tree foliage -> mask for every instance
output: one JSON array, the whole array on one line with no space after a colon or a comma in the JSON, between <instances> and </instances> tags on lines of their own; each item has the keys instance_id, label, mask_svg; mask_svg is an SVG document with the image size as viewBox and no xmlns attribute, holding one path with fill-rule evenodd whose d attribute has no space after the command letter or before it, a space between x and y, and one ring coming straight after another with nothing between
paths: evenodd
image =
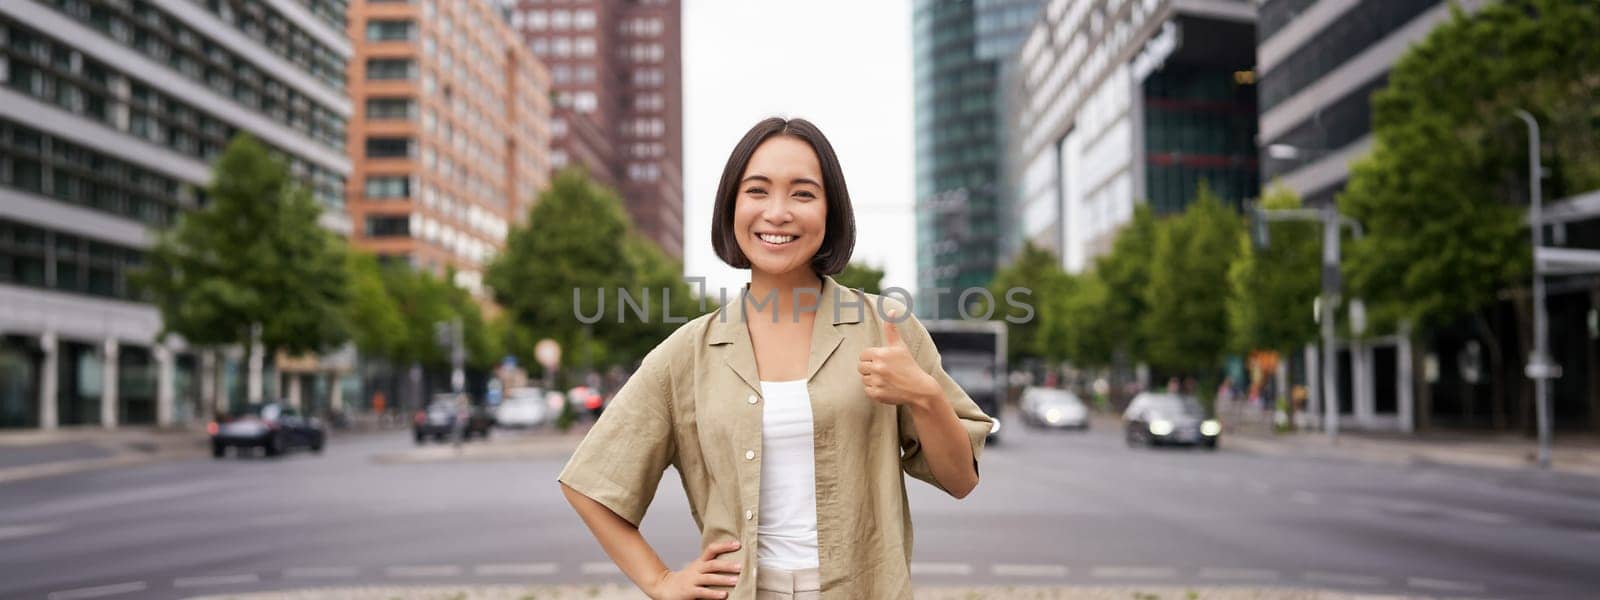
<instances>
[{"instance_id":1,"label":"tree foliage","mask_svg":"<svg viewBox=\"0 0 1600 600\"><path fill-rule=\"evenodd\" d=\"M882 281L884 274L884 270L853 262L848 264L843 271L833 276L837 283L846 287L859 289L872 294L882 294Z\"/></svg>"},{"instance_id":2,"label":"tree foliage","mask_svg":"<svg viewBox=\"0 0 1600 600\"><path fill-rule=\"evenodd\" d=\"M1200 375L1219 364L1227 348L1228 313L1227 308L1229 266L1238 249L1238 240L1243 229L1238 215L1224 204L1203 184L1196 199L1183 214L1159 223L1148 278L1143 297L1148 312L1139 325L1146 347L1145 355L1151 364L1160 368Z\"/></svg>"},{"instance_id":3,"label":"tree foliage","mask_svg":"<svg viewBox=\"0 0 1600 600\"><path fill-rule=\"evenodd\" d=\"M638 359L680 324L663 320L663 290L670 290L671 317L691 318L700 314L699 304L682 278L680 265L633 231L615 192L589 179L581 170L569 169L558 173L531 210L525 224L512 228L504 251L487 267L486 281L509 321L506 350L533 365L533 344L546 337L561 343L564 364L578 364L588 359L593 365L622 364ZM630 306L619 308L619 290L626 290L634 303L647 312L641 319ZM578 316L590 317L603 307L599 320L585 327ZM574 291L579 291L581 302L574 305Z\"/></svg>"},{"instance_id":4,"label":"tree foliage","mask_svg":"<svg viewBox=\"0 0 1600 600\"><path fill-rule=\"evenodd\" d=\"M347 336L347 297L351 292L345 276L344 243L318 223L322 208L303 187L293 181L283 161L248 135L242 134L232 140L215 164L206 207L183 214L175 227L161 233L133 281L160 309L165 333L178 334L194 345L248 344L253 323L261 325L261 342L269 353L278 349L294 353L323 351L343 342Z\"/></svg>"},{"instance_id":5,"label":"tree foliage","mask_svg":"<svg viewBox=\"0 0 1600 600\"><path fill-rule=\"evenodd\" d=\"M1354 291L1370 301L1374 325L1385 326L1400 317L1426 326L1439 325L1492 303L1500 290L1523 280L1530 263L1523 213L1527 204L1527 133L1513 113L1518 107L1532 112L1542 124L1544 161L1555 174L1545 184L1546 201L1600 186L1600 80L1600 4L1559 0L1511 0L1487 5L1471 16L1455 8L1452 18L1406 52L1390 73L1387 87L1373 96L1373 152L1354 166L1347 190L1339 197L1340 209L1366 225L1366 240L1352 244L1346 266Z\"/></svg>"},{"instance_id":6,"label":"tree foliage","mask_svg":"<svg viewBox=\"0 0 1600 600\"><path fill-rule=\"evenodd\" d=\"M1146 344L1141 325L1148 311L1146 295L1157 234L1158 219L1148 205L1142 203L1135 206L1132 218L1117 235L1110 252L1095 261L1095 275L1104 286L1107 299L1103 312L1103 334L1117 347L1116 351L1130 357L1144 357Z\"/></svg>"},{"instance_id":7,"label":"tree foliage","mask_svg":"<svg viewBox=\"0 0 1600 600\"><path fill-rule=\"evenodd\" d=\"M1246 233L1239 236L1237 256L1228 273L1231 294L1228 305L1229 329L1232 350L1242 353L1258 349L1268 349L1287 353L1315 339L1318 331L1313 315L1313 303L1320 291L1320 255L1321 225L1309 222L1269 222L1267 247L1257 248ZM1261 200L1260 207L1266 210L1300 208L1300 198L1286 187L1274 186Z\"/></svg>"},{"instance_id":8,"label":"tree foliage","mask_svg":"<svg viewBox=\"0 0 1600 600\"><path fill-rule=\"evenodd\" d=\"M1063 271L1056 254L1027 242L1012 262L997 272L988 289L997 303L992 318L1003 318L1008 315L1018 319L1026 316L1026 312L1011 307L1007 300L1007 292L1014 288L1028 288L1032 293L1015 297L1020 302L1031 302L1035 307L1033 319L1022 323L1007 322L1008 360L1014 362L1023 357L1033 357L1059 361L1065 358L1065 349L1061 344L1053 343L1051 328L1063 327L1053 306L1063 301L1071 290L1072 279Z\"/></svg>"}]
</instances>

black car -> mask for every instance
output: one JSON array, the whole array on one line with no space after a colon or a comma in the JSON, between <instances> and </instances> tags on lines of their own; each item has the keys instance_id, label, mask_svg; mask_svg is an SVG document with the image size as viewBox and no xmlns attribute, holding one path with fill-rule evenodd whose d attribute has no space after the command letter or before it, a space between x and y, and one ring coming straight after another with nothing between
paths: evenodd
<instances>
[{"instance_id":1,"label":"black car","mask_svg":"<svg viewBox=\"0 0 1600 600\"><path fill-rule=\"evenodd\" d=\"M273 402L249 406L237 416L210 423L207 427L211 437L213 458L224 458L229 447L239 448L241 453L253 448L261 447L267 457L276 457L293 448L308 448L314 453L320 453L324 446L326 437L325 427L318 419L303 416L297 410L282 403Z\"/></svg>"},{"instance_id":2,"label":"black car","mask_svg":"<svg viewBox=\"0 0 1600 600\"><path fill-rule=\"evenodd\" d=\"M1208 449L1216 449L1222 428L1220 423L1207 415L1197 399L1191 396L1176 394L1147 392L1137 395L1124 412L1125 438L1128 446L1181 445L1195 445Z\"/></svg>"},{"instance_id":3,"label":"black car","mask_svg":"<svg viewBox=\"0 0 1600 600\"><path fill-rule=\"evenodd\" d=\"M413 420L414 437L416 444L421 445L429 438L439 441L444 441L458 435L464 440L476 436L487 439L496 419L482 406L471 403L464 395L446 394L437 394L427 407L414 413Z\"/></svg>"}]
</instances>

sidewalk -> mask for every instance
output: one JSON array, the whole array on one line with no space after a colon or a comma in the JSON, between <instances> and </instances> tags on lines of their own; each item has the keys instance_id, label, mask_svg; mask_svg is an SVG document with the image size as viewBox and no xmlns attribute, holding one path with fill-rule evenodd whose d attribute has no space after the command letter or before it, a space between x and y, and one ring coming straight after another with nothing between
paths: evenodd
<instances>
[{"instance_id":1,"label":"sidewalk","mask_svg":"<svg viewBox=\"0 0 1600 600\"><path fill-rule=\"evenodd\" d=\"M1252 453L1277 456L1306 456L1344 458L1396 464L1438 464L1518 470L1536 470L1537 440L1515 434L1460 432L1431 432L1411 434L1341 430L1335 443L1322 431L1307 431L1277 434L1264 427L1230 427L1223 437L1223 446ZM1551 471L1600 477L1600 438L1592 435L1557 435L1552 442Z\"/></svg>"},{"instance_id":2,"label":"sidewalk","mask_svg":"<svg viewBox=\"0 0 1600 600\"><path fill-rule=\"evenodd\" d=\"M914 596L920 600L1041 600L1072 599L1105 600L1356 600L1398 599L1403 596L1370 595L1324 590L1279 587L1167 586L1069 586L976 586L950 587L918 586ZM387 600L401 598L452 600L576 600L638 600L646 597L630 586L605 584L601 585L484 586L383 586L289 590L198 597L193 600L277 600Z\"/></svg>"},{"instance_id":3,"label":"sidewalk","mask_svg":"<svg viewBox=\"0 0 1600 600\"><path fill-rule=\"evenodd\" d=\"M96 426L86 426L0 433L0 484L16 481L91 470L205 456L209 449L205 431L198 428L162 428L135 426L106 429Z\"/></svg>"},{"instance_id":4,"label":"sidewalk","mask_svg":"<svg viewBox=\"0 0 1600 600\"><path fill-rule=\"evenodd\" d=\"M407 450L373 455L372 461L381 464L408 464L465 461L494 461L562 457L570 455L592 425L593 421L580 421L575 423L564 433L548 425L535 430L523 432L496 429L487 441L473 440L459 445L433 442Z\"/></svg>"}]
</instances>

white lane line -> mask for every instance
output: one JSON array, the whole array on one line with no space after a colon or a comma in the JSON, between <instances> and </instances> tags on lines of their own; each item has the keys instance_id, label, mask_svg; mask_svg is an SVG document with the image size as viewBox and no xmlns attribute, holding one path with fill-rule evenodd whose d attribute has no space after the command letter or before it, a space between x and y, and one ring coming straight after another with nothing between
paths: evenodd
<instances>
[{"instance_id":1,"label":"white lane line","mask_svg":"<svg viewBox=\"0 0 1600 600\"><path fill-rule=\"evenodd\" d=\"M1406 582L1412 587L1437 591L1456 592L1484 592L1486 588L1482 583L1415 577L1409 577Z\"/></svg>"},{"instance_id":2,"label":"white lane line","mask_svg":"<svg viewBox=\"0 0 1600 600\"><path fill-rule=\"evenodd\" d=\"M559 567L553 563L530 563L528 564L491 564L477 565L474 570L474 575L487 576L522 576L551 575L557 573Z\"/></svg>"},{"instance_id":3,"label":"white lane line","mask_svg":"<svg viewBox=\"0 0 1600 600\"><path fill-rule=\"evenodd\" d=\"M973 570L972 565L965 563L925 563L913 562L911 565L911 573L915 575L970 575Z\"/></svg>"},{"instance_id":4,"label":"white lane line","mask_svg":"<svg viewBox=\"0 0 1600 600\"><path fill-rule=\"evenodd\" d=\"M259 582L259 576L254 573L176 578L172 584L177 588L200 587L249 583Z\"/></svg>"},{"instance_id":5,"label":"white lane line","mask_svg":"<svg viewBox=\"0 0 1600 600\"><path fill-rule=\"evenodd\" d=\"M310 521L310 516L302 513L283 513L281 514L266 515L252 518L246 521L247 525L255 527L267 527L298 524Z\"/></svg>"},{"instance_id":6,"label":"white lane line","mask_svg":"<svg viewBox=\"0 0 1600 600\"><path fill-rule=\"evenodd\" d=\"M102 597L141 591L147 589L147 584L142 581L135 581L108 585L51 592L47 596L47 600L77 600Z\"/></svg>"},{"instance_id":7,"label":"white lane line","mask_svg":"<svg viewBox=\"0 0 1600 600\"><path fill-rule=\"evenodd\" d=\"M1305 572L1304 576L1305 580L1312 582L1347 585L1376 586L1383 585L1386 581L1380 577L1349 574L1318 572Z\"/></svg>"},{"instance_id":8,"label":"white lane line","mask_svg":"<svg viewBox=\"0 0 1600 600\"><path fill-rule=\"evenodd\" d=\"M454 565L412 565L408 566L395 566L386 568L386 575L393 577L433 577L458 576L463 573L462 567Z\"/></svg>"},{"instance_id":9,"label":"white lane line","mask_svg":"<svg viewBox=\"0 0 1600 600\"><path fill-rule=\"evenodd\" d=\"M1033 577L1065 577L1069 571L1064 565L1016 564L996 564L991 567L992 574L998 576Z\"/></svg>"},{"instance_id":10,"label":"white lane line","mask_svg":"<svg viewBox=\"0 0 1600 600\"><path fill-rule=\"evenodd\" d=\"M39 535L58 531L64 528L59 524L38 524L36 525L27 525L0 527L0 540L9 540Z\"/></svg>"},{"instance_id":11,"label":"white lane line","mask_svg":"<svg viewBox=\"0 0 1600 600\"><path fill-rule=\"evenodd\" d=\"M331 578L356 576L359 572L358 567L292 567L284 570L283 574L284 578Z\"/></svg>"},{"instance_id":12,"label":"white lane line","mask_svg":"<svg viewBox=\"0 0 1600 600\"><path fill-rule=\"evenodd\" d=\"M1098 578L1119 579L1161 579L1172 578L1176 576L1176 569L1165 567L1142 567L1109 566L1105 567L1096 567L1091 570L1091 576Z\"/></svg>"},{"instance_id":13,"label":"white lane line","mask_svg":"<svg viewBox=\"0 0 1600 600\"><path fill-rule=\"evenodd\" d=\"M621 574L620 570L614 563L608 562L584 562L580 567L580 573L587 575L604 575Z\"/></svg>"},{"instance_id":14,"label":"white lane line","mask_svg":"<svg viewBox=\"0 0 1600 600\"><path fill-rule=\"evenodd\" d=\"M1273 570L1241 568L1202 568L1197 575L1203 579L1234 580L1263 581L1270 581L1279 579L1279 573Z\"/></svg>"},{"instance_id":15,"label":"white lane line","mask_svg":"<svg viewBox=\"0 0 1600 600\"><path fill-rule=\"evenodd\" d=\"M1291 495L1290 499L1295 502L1305 504L1313 505L1317 504L1321 501L1316 494L1310 492L1300 491L1296 491Z\"/></svg>"}]
</instances>

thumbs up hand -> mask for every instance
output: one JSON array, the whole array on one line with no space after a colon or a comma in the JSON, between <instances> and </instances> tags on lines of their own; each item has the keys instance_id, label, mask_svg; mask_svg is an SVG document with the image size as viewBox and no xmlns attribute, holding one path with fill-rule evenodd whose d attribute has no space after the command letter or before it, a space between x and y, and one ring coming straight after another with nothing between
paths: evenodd
<instances>
[{"instance_id":1,"label":"thumbs up hand","mask_svg":"<svg viewBox=\"0 0 1600 600\"><path fill-rule=\"evenodd\" d=\"M917 364L909 348L900 337L896 324L896 309L889 309L884 324L884 346L866 348L861 353L858 368L867 395L875 401L891 405L922 404L938 397L942 393L936 380Z\"/></svg>"}]
</instances>

